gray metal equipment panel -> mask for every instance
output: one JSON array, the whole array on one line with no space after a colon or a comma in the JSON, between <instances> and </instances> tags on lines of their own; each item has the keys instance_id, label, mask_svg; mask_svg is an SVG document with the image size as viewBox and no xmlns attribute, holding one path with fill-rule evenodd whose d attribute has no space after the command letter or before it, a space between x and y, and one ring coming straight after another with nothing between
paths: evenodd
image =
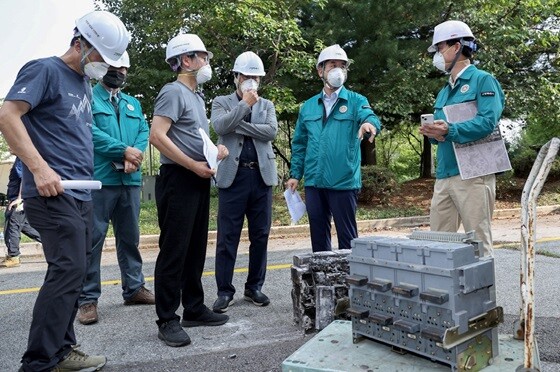
<instances>
[{"instance_id":1,"label":"gray metal equipment panel","mask_svg":"<svg viewBox=\"0 0 560 372\"><path fill-rule=\"evenodd\" d=\"M454 370L478 370L489 364L498 355L497 324L504 319L502 311L495 303L494 262L492 258L479 258L475 253L476 245L460 241L460 237L440 233L435 240L421 239L374 237L354 239L352 254L348 257L350 272L346 282L349 286L350 304L347 314L351 317L353 336L356 341L363 337L382 342L407 352L412 352L449 365Z\"/></svg>"}]
</instances>

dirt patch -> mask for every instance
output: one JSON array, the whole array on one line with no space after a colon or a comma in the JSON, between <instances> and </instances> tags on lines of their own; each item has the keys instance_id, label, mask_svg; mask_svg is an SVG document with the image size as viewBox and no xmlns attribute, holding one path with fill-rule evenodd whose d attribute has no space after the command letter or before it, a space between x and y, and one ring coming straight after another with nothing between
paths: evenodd
<instances>
[{"instance_id":1,"label":"dirt patch","mask_svg":"<svg viewBox=\"0 0 560 372\"><path fill-rule=\"evenodd\" d=\"M424 212L429 212L430 203L433 192L433 186L436 179L415 179L401 184L398 191L393 195L388 198L389 202L388 205L394 207L410 208L415 206L421 208ZM495 209L501 209L520 208L520 202L523 189L526 180L518 178L501 179L497 177L497 193ZM539 199L539 205L547 205L560 204L560 181L547 181L543 187Z\"/></svg>"}]
</instances>

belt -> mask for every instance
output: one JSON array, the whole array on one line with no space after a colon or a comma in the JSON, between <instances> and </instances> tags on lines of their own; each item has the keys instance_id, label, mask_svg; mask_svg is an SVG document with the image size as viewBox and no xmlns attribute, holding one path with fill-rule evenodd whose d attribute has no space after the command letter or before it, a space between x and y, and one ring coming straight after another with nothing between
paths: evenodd
<instances>
[{"instance_id":1,"label":"belt","mask_svg":"<svg viewBox=\"0 0 560 372\"><path fill-rule=\"evenodd\" d=\"M253 162L245 162L239 163L239 166L245 168L254 169L258 169L259 163L258 165L258 162L251 161Z\"/></svg>"}]
</instances>

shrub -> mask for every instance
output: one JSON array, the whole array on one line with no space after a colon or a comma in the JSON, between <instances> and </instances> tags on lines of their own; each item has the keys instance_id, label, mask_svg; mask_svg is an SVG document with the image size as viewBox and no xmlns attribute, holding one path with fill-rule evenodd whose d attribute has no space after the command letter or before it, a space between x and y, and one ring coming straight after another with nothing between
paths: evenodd
<instances>
[{"instance_id":1,"label":"shrub","mask_svg":"<svg viewBox=\"0 0 560 372\"><path fill-rule=\"evenodd\" d=\"M514 172L511 170L496 176L496 200L507 200L513 197L520 197L524 185L518 185L514 176Z\"/></svg>"},{"instance_id":2,"label":"shrub","mask_svg":"<svg viewBox=\"0 0 560 372\"><path fill-rule=\"evenodd\" d=\"M380 204L384 205L388 204L389 197L399 191L399 185L396 177L393 172L386 168L374 165L367 165L361 167L362 173L362 189L358 196L358 202L366 204Z\"/></svg>"},{"instance_id":3,"label":"shrub","mask_svg":"<svg viewBox=\"0 0 560 372\"><path fill-rule=\"evenodd\" d=\"M523 143L510 154L511 163L516 177L527 178L529 175L539 152L541 146L529 145ZM549 180L560 180L560 152L553 163L547 178Z\"/></svg>"}]
</instances>

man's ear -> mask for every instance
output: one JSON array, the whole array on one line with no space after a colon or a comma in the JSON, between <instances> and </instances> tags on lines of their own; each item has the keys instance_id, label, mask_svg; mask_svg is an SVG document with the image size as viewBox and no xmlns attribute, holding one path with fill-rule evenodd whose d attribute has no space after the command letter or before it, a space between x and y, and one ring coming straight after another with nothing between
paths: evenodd
<instances>
[{"instance_id":1,"label":"man's ear","mask_svg":"<svg viewBox=\"0 0 560 372\"><path fill-rule=\"evenodd\" d=\"M180 62L179 69L180 70L184 68L189 68L191 63L191 59L185 54L184 54L180 56L179 61Z\"/></svg>"},{"instance_id":2,"label":"man's ear","mask_svg":"<svg viewBox=\"0 0 560 372\"><path fill-rule=\"evenodd\" d=\"M459 53L459 52L461 49L461 43L459 42L458 41L455 45L456 49L455 53Z\"/></svg>"},{"instance_id":3,"label":"man's ear","mask_svg":"<svg viewBox=\"0 0 560 372\"><path fill-rule=\"evenodd\" d=\"M80 39L81 38L76 38L75 42L74 40L73 48L79 53L83 52L82 51L82 43Z\"/></svg>"}]
</instances>

